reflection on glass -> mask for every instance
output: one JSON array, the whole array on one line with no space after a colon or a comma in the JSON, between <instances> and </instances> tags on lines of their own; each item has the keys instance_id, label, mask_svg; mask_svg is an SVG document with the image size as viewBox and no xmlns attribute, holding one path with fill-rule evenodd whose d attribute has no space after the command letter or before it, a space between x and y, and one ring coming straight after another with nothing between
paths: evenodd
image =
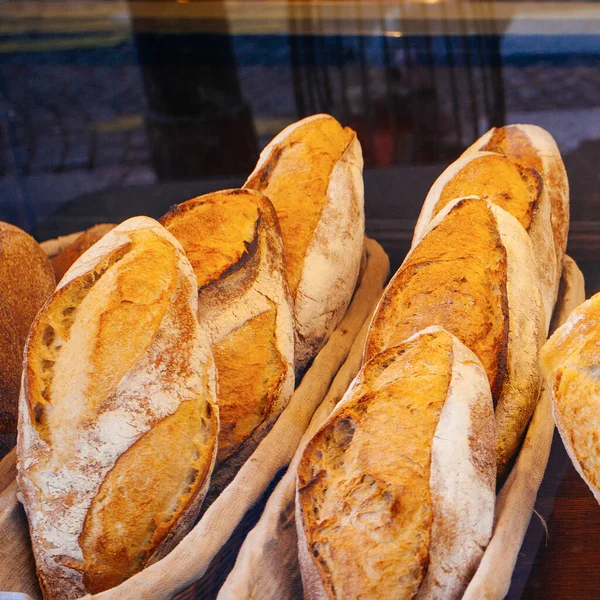
<instances>
[{"instance_id":1,"label":"reflection on glass","mask_svg":"<svg viewBox=\"0 0 600 600\"><path fill-rule=\"evenodd\" d=\"M575 152L582 142L600 138L598 103L599 10L596 4L493 2L454 3L425 0L405 3L372 0L336 1L157 2L93 0L9 0L0 5L0 43L1 143L0 163L1 217L30 229L53 210L84 193L141 184L247 174L261 148L288 123L314 112L329 112L358 131L368 167L447 163L491 125L522 121L538 123L550 129L566 152Z\"/></svg>"}]
</instances>

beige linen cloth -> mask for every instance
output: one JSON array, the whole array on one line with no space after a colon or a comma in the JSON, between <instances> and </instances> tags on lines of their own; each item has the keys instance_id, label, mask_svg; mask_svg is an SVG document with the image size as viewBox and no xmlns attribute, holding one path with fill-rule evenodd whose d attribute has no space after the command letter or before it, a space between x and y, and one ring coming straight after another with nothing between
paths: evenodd
<instances>
[{"instance_id":1,"label":"beige linen cloth","mask_svg":"<svg viewBox=\"0 0 600 600\"><path fill-rule=\"evenodd\" d=\"M346 314L303 378L287 406L272 429L238 473L235 478L206 511L198 523L168 556L155 563L117 587L99 594L85 596L86 600L168 600L175 594L202 578L211 562L250 508L259 500L278 471L288 465L296 450L313 414L327 393L338 370L345 375L335 380L338 388L341 380L350 382L358 370L360 361L351 359L353 371L345 363L357 336L373 313L389 274L389 259L378 243L366 237L364 266L356 289ZM0 590L26 593L36 600L40 599L41 595L37 581L24 511L17 499L15 456L14 450L0 464Z\"/></svg>"}]
</instances>

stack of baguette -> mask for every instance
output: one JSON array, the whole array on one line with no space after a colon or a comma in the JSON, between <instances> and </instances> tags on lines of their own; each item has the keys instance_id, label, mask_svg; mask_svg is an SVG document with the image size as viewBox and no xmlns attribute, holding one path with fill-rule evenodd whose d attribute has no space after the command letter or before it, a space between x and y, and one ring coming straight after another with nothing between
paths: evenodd
<instances>
[{"instance_id":1,"label":"stack of baguette","mask_svg":"<svg viewBox=\"0 0 600 600\"><path fill-rule=\"evenodd\" d=\"M409 254L387 287L373 317L367 337L362 369L330 417L306 446L297 470L296 519L302 580L305 598L460 598L476 570L492 534L496 486L506 476L538 400L540 389L538 354L547 334L559 286L568 229L568 183L558 149L550 135L536 126L516 125L490 130L440 176L425 199Z\"/></svg>"},{"instance_id":2,"label":"stack of baguette","mask_svg":"<svg viewBox=\"0 0 600 600\"><path fill-rule=\"evenodd\" d=\"M168 553L192 527L207 496L216 496L231 480L275 422L290 399L296 376L301 376L341 320L354 292L363 256L364 222L361 148L354 132L327 115L317 115L288 127L268 145L243 189L216 192L177 205L159 221L140 216L86 235L74 242L54 264L61 282L33 321L25 349L19 409L18 481L29 525L38 576L45 599L69 599L112 588Z\"/></svg>"},{"instance_id":3,"label":"stack of baguette","mask_svg":"<svg viewBox=\"0 0 600 600\"><path fill-rule=\"evenodd\" d=\"M175 206L158 221L142 216L85 233L52 262L60 283L55 291L51 265L42 257L33 275L36 299L31 308L3 303L0 350L7 355L7 392L0 397L9 431L23 366L19 405L18 480L28 520L38 576L45 599L72 599L110 589L166 555L185 536L202 510L231 482L286 408L296 384L342 319L356 286L363 257L364 221L361 149L355 134L327 115L316 115L288 127L267 146L243 188L210 193ZM367 332L362 368L337 407L304 448L297 470L296 515L301 573L305 598L459 598L466 590L492 537L497 488L510 468L537 403L541 384L538 361L556 302L568 231L568 185L560 154L550 135L536 126L516 125L488 131L437 179L424 202L410 252L384 292ZM572 400L583 390L595 397L596 338L592 329L599 303L593 300L546 344L542 355L545 374L554 391L554 411L567 447L597 498L600 487L587 404ZM41 250L20 231L18 243L35 257Z\"/></svg>"}]
</instances>

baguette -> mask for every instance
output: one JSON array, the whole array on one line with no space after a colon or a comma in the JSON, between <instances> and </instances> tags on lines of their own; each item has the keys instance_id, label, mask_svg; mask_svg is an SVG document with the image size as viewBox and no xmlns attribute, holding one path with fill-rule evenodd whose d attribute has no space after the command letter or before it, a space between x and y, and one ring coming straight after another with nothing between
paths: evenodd
<instances>
[{"instance_id":1,"label":"baguette","mask_svg":"<svg viewBox=\"0 0 600 600\"><path fill-rule=\"evenodd\" d=\"M540 277L542 282L542 297L545 307L548 327L557 298L569 230L569 186L567 174L560 152L554 139L549 132L538 126L522 124L517 124L497 128L493 128L485 134L466 151L465 155L479 151L490 151L505 156L521 168L534 170L541 176L543 187L541 196L528 231L531 237L538 260ZM554 249L554 257L551 251L552 245Z\"/></svg>"},{"instance_id":2,"label":"baguette","mask_svg":"<svg viewBox=\"0 0 600 600\"><path fill-rule=\"evenodd\" d=\"M55 281L50 262L43 251L34 239L19 228L6 223L0 222L0 312L0 459L16 444L18 412L18 403L22 366L22 356L29 329L38 311L53 292Z\"/></svg>"},{"instance_id":3,"label":"baguette","mask_svg":"<svg viewBox=\"0 0 600 600\"><path fill-rule=\"evenodd\" d=\"M373 318L365 350L365 360L369 360L377 354L430 325L439 325L457 337L478 356L487 372L496 406L498 474L503 476L520 442L539 397L540 380L537 362L539 350L544 341L545 323L539 283L531 240L516 219L500 207L476 198L466 198L449 203L433 220L419 243L410 251L401 267L389 283Z\"/></svg>"},{"instance_id":4,"label":"baguette","mask_svg":"<svg viewBox=\"0 0 600 600\"><path fill-rule=\"evenodd\" d=\"M600 502L600 452L598 443L600 400L600 309L600 292L573 310L566 323L559 327L542 348L540 355L541 369L547 385L552 391L552 405L555 422L569 456L574 466L589 487L597 501Z\"/></svg>"},{"instance_id":5,"label":"baguette","mask_svg":"<svg viewBox=\"0 0 600 600\"><path fill-rule=\"evenodd\" d=\"M179 243L153 219L139 217L123 222L89 250L72 266L33 324L26 348L20 404L18 451L18 481L29 525L38 576L45 600L68 600L113 587L167 553L193 524L205 494L216 455L218 412L215 402L215 373L208 338L197 321L197 300L194 273Z\"/></svg>"},{"instance_id":6,"label":"baguette","mask_svg":"<svg viewBox=\"0 0 600 600\"><path fill-rule=\"evenodd\" d=\"M310 600L345 598L398 599L459 598L479 562L492 533L496 477L493 405L487 376L477 357L453 336L436 326L422 331L366 363L336 409L306 447L298 468L296 510L300 564L305 597Z\"/></svg>"},{"instance_id":7,"label":"baguette","mask_svg":"<svg viewBox=\"0 0 600 600\"><path fill-rule=\"evenodd\" d=\"M505 598L509 592L511 581L521 546L525 537L550 454L554 430L551 403L551 392L548 386L543 384L539 400L514 466L498 494L496 501L493 536L489 543L481 562L464 595L462 600L488 600ZM571 257L565 256L558 299L551 327L552 331L564 323L573 309L585 300L584 277Z\"/></svg>"},{"instance_id":8,"label":"baguette","mask_svg":"<svg viewBox=\"0 0 600 600\"><path fill-rule=\"evenodd\" d=\"M289 401L294 388L294 325L282 257L283 248L275 211L267 198L258 192L234 189L208 194L180 204L161 219L164 226L180 241L194 269L197 282L199 315L207 323L218 375L218 399L221 425L213 484L222 489L233 477L239 468L266 434Z\"/></svg>"},{"instance_id":9,"label":"baguette","mask_svg":"<svg viewBox=\"0 0 600 600\"><path fill-rule=\"evenodd\" d=\"M296 323L296 366L301 371L325 343L344 315L356 286L364 240L364 198L362 175L363 162L361 148L355 133L349 128L343 128L333 117L326 115L314 115L291 125L278 134L262 152L255 169L243 187L260 191L267 195L275 207L282 231L285 265L292 298Z\"/></svg>"},{"instance_id":10,"label":"baguette","mask_svg":"<svg viewBox=\"0 0 600 600\"><path fill-rule=\"evenodd\" d=\"M74 240L63 250L51 259L52 265L56 280L59 282L70 267L79 257L106 234L115 227L115 224L110 224L103 223L94 226L86 230Z\"/></svg>"},{"instance_id":11,"label":"baguette","mask_svg":"<svg viewBox=\"0 0 600 600\"><path fill-rule=\"evenodd\" d=\"M569 183L564 163L557 145L551 134L539 126L523 124L516 124L497 128L492 128L470 147L464 154L479 151L490 151L503 154L523 167L533 168L541 175L551 208L551 222L559 276L562 268L562 261L566 250L569 226Z\"/></svg>"},{"instance_id":12,"label":"baguette","mask_svg":"<svg viewBox=\"0 0 600 600\"><path fill-rule=\"evenodd\" d=\"M426 198L415 229L413 246L421 239L431 220L446 205L454 199L471 195L476 195L503 208L515 216L531 237L537 263L546 320L547 333L557 296L569 224L568 205L568 182L560 154L551 136L539 127L518 125L494 129L483 136L441 174L432 187Z\"/></svg>"}]
</instances>

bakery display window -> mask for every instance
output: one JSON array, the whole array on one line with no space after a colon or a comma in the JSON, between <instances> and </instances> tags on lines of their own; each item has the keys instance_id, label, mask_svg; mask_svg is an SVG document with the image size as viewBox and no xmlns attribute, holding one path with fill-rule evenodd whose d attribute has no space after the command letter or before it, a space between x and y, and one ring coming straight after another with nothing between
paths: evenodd
<instances>
[{"instance_id":1,"label":"bakery display window","mask_svg":"<svg viewBox=\"0 0 600 600\"><path fill-rule=\"evenodd\" d=\"M600 594L599 510L592 476L576 442L580 433L600 453L591 412L574 432L569 426L570 389L592 389L595 380L559 387L563 371L572 367L563 354L575 343L566 330L542 351L541 376L537 357L548 333L566 319L581 293L588 299L600 290L600 3L592 1L298 0L5 0L0 6L0 222L0 242L7 293L0 309L23 320L0 332L5 367L0 403L0 452L16 444L17 396L31 382L20 379L25 339L40 344L38 405L31 401L32 428L69 438L46 408L59 355L73 325L69 319L85 297L73 295L71 307L45 302L64 275L63 286L85 273L100 281L105 260L127 273L119 253L119 236L131 236L132 252L155 257L165 270L147 271L149 304L172 310L157 282L170 274L194 287L186 255L197 279L200 311L206 310L216 368L232 378L217 389L235 400L221 400L221 436L201 470L248 453L213 478L221 488L193 479L209 506L222 492L275 425L301 379L317 364L325 398L330 387L341 397L363 363L402 343L404 352L432 352L447 343L457 354L447 365L448 373L460 373L471 350L483 367L469 376L489 383L489 400L497 412L520 376L520 400L545 381L555 383L554 411L563 425L553 433L533 416L537 400L506 405L511 431L496 447L498 486L489 497L499 516L515 522L516 547L488 558L502 563L509 582L486 575L507 599L591 597ZM227 579L244 542L293 454L289 455L232 524L229 546L209 558L207 575L190 580L181 598L244 598L240 579ZM298 492L296 518L305 520L302 574L295 551L284 557L280 578L292 581L297 594L314 569L330 569L329 539L312 520L327 503L310 491ZM91 582L85 591L99 591L127 579L115 564L101 566L103 554L90 537L77 562ZM328 437L317 438L295 468L307 486L318 462L333 479L339 476ZM386 299L375 312L368 348L338 391L333 377L345 364L362 325L383 293ZM351 337L328 364L327 346L355 311ZM0 560L0 589L40 596L37 586L19 589ZM462 597L473 573L440 590L441 596ZM348 416L334 413L331 438L348 436ZM530 453L522 442L533 423L544 442ZM452 279L437 270L438 251L462 274ZM3 494L14 482L14 462L0 469ZM40 308L53 334L29 328ZM384 369L403 374L403 359L390 355ZM597 379L596 356L582 352L578 356ZM354 591L353 583L331 576L326 585ZM226 294L234 319L221 316L220 294ZM97 368L115 369L133 358L124 355ZM75 260L93 245L99 255L88 263ZM140 215L161 221L136 221L139 230L119 224ZM11 528L12 548L29 547ZM155 318L151 312L139 316L141 332ZM368 418L353 413L359 429L372 427ZM595 323L594 302L580 313ZM437 331L421 334L429 325L447 328L453 336ZM242 549L237 564L256 560ZM534 491L523 492L529 468ZM22 564L34 582L32 558ZM145 555L128 576L150 563ZM372 287L370 295L360 286L364 276ZM211 396L199 411L212 412ZM267 400L250 407L254 395ZM517 344L521 329L530 337ZM402 407L395 417L409 419Z\"/></svg>"}]
</instances>

